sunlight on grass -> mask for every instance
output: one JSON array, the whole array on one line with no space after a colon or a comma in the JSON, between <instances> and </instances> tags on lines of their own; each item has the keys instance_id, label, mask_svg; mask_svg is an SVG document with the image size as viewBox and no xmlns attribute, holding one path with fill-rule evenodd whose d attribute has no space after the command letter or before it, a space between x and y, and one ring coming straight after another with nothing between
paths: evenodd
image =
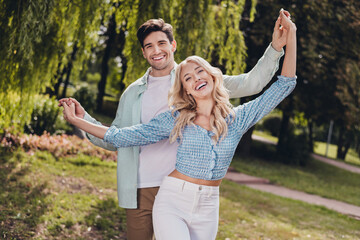
<instances>
[{"instance_id":1,"label":"sunlight on grass","mask_svg":"<svg viewBox=\"0 0 360 240\"><path fill-rule=\"evenodd\" d=\"M0 233L1 239L126 239L125 211L117 206L116 181L116 163L101 161L100 159L84 155L66 158L55 158L49 152L37 151L32 157L20 150L13 153L1 153L0 158L0 179L3 183L3 188L0 188ZM222 240L226 239L231 240L246 239L250 240L269 239L285 240L290 239L355 239L360 233L360 222L327 209L253 190L243 186L224 180L221 186L221 200L219 230L217 239ZM340 191L336 181L341 185L352 185L346 179L326 170L323 166L314 167L329 175L334 181L327 179L322 182L320 172L313 175L320 175L319 179L314 179L312 174L295 168L293 172L276 164L267 164L254 160L255 167L247 164L237 166L249 172L255 171L264 174L265 170L271 175L278 174L274 181L281 183L280 181L297 182L301 179L309 178L310 184L318 181L325 191L333 188L339 190L339 194L351 199L349 191L360 193L358 187L348 191ZM285 178L289 175L293 176L292 180ZM354 180L353 184L360 185ZM360 199L355 193L355 198Z\"/></svg>"},{"instance_id":2,"label":"sunlight on grass","mask_svg":"<svg viewBox=\"0 0 360 240\"><path fill-rule=\"evenodd\" d=\"M353 149L349 149L345 159L345 162L354 164L359 165L360 165L360 159L358 155ZM328 144L321 142L315 142L315 147L314 152L317 154L325 156L326 152L326 145ZM329 144L328 149L327 157L336 160L337 148L337 146L333 144Z\"/></svg>"},{"instance_id":3,"label":"sunlight on grass","mask_svg":"<svg viewBox=\"0 0 360 240\"><path fill-rule=\"evenodd\" d=\"M253 133L253 134L264 138L271 141L276 143L278 142L278 138L271 135L265 132L261 131L254 130Z\"/></svg>"},{"instance_id":4,"label":"sunlight on grass","mask_svg":"<svg viewBox=\"0 0 360 240\"><path fill-rule=\"evenodd\" d=\"M352 149L349 149L344 162L357 165L360 165L360 158L358 154ZM325 156L326 152L326 143L322 142L315 142L314 153L324 156ZM264 138L273 142L278 142L278 138L271 135L265 132L254 130L253 134ZM328 149L327 157L336 160L337 148L337 146L333 144L329 144Z\"/></svg>"},{"instance_id":5,"label":"sunlight on grass","mask_svg":"<svg viewBox=\"0 0 360 240\"><path fill-rule=\"evenodd\" d=\"M225 180L222 184L221 189L220 212L220 218L218 239L247 239L251 240L266 239L275 239L279 240L296 239L309 239L313 240L334 239L356 239L360 232L360 222L324 208L276 196L271 194L258 191Z\"/></svg>"}]
</instances>

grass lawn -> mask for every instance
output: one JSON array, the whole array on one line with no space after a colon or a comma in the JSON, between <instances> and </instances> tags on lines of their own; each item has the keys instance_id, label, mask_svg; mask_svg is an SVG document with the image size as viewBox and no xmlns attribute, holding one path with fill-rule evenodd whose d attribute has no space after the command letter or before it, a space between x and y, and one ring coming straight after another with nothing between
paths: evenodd
<instances>
[{"instance_id":1,"label":"grass lawn","mask_svg":"<svg viewBox=\"0 0 360 240\"><path fill-rule=\"evenodd\" d=\"M360 157L353 149L349 149L344 162L355 165L360 165ZM324 156L325 156L326 152L326 143L322 142L315 142L314 154L315 153ZM270 135L270 134L260 131L256 131L256 130L252 133L255 135L263 137L267 139L276 143L278 142L278 138ZM337 146L333 144L329 144L327 157L336 160L337 148ZM341 161L343 160L338 160Z\"/></svg>"},{"instance_id":2,"label":"grass lawn","mask_svg":"<svg viewBox=\"0 0 360 240\"><path fill-rule=\"evenodd\" d=\"M0 190L0 239L126 239L125 211L117 206L116 187L116 164L112 162L103 162L98 159L83 155L71 158L57 159L47 152L37 151L32 157L20 150L13 153L7 153L0 149L0 180L2 184ZM284 198L261 192L224 180L221 189L221 208L218 239L280 239L356 239L360 234L360 221L355 220L327 209ZM323 187L331 187L330 184Z\"/></svg>"}]
</instances>

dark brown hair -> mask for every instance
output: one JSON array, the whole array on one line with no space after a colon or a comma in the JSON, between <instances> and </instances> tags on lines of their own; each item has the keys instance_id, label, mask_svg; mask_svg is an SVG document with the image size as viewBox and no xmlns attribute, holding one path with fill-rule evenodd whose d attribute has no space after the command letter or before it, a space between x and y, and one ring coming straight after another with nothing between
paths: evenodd
<instances>
[{"instance_id":1,"label":"dark brown hair","mask_svg":"<svg viewBox=\"0 0 360 240\"><path fill-rule=\"evenodd\" d=\"M171 25L167 23L165 23L163 19L159 18L160 19L150 19L140 26L137 32L137 37L142 47L144 47L144 40L150 33L158 31L164 32L171 43L172 43L174 39L173 34L173 29Z\"/></svg>"}]
</instances>

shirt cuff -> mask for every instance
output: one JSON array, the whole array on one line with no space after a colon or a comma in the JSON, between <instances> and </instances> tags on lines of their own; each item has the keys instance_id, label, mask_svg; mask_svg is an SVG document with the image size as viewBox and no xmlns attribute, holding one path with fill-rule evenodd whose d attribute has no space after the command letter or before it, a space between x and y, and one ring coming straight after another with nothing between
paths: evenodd
<instances>
[{"instance_id":1,"label":"shirt cuff","mask_svg":"<svg viewBox=\"0 0 360 240\"><path fill-rule=\"evenodd\" d=\"M271 44L271 42L265 52L266 57L267 56L274 61L278 60L278 59L284 55L284 50L282 47L281 51L278 51L273 48Z\"/></svg>"},{"instance_id":2,"label":"shirt cuff","mask_svg":"<svg viewBox=\"0 0 360 240\"><path fill-rule=\"evenodd\" d=\"M113 126L111 126L106 132L104 136L104 141L108 143L113 143L115 138L115 132L118 130L117 127Z\"/></svg>"},{"instance_id":3,"label":"shirt cuff","mask_svg":"<svg viewBox=\"0 0 360 240\"><path fill-rule=\"evenodd\" d=\"M85 114L83 119L90 122L93 122L94 120L85 110Z\"/></svg>"}]
</instances>

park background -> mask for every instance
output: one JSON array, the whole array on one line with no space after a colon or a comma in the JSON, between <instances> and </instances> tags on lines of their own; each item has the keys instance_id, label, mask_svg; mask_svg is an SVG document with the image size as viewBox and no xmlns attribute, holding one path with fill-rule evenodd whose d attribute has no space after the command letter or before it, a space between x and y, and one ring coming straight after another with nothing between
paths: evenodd
<instances>
[{"instance_id":1,"label":"park background","mask_svg":"<svg viewBox=\"0 0 360 240\"><path fill-rule=\"evenodd\" d=\"M175 38L178 45L174 60L179 62L189 55L199 55L229 75L247 72L256 64L270 42L274 24L280 8L288 10L297 27L298 50L297 67L298 84L293 93L275 110L246 134L239 145L232 167L250 175L266 178L275 184L360 206L360 176L319 162L312 158L311 152L360 167L360 2L340 0L329 1L231 0L142 0L126 1L104 0L73 1L57 0L36 1L28 0L0 0L0 182L0 239L126 239L125 211L117 206L116 191L116 154L96 147L74 135L77 131L64 121L56 99L72 96L79 100L88 112L106 125L110 125L114 117L119 98L128 85L144 74L148 66L142 55L140 46L136 38L136 30L147 19L160 17L173 25ZM218 239L360 239L360 221L327 209L257 191L225 180L222 185L221 208ZM276 146L252 140L252 133L274 141ZM232 100L235 105L251 100L253 97Z\"/></svg>"}]
</instances>

